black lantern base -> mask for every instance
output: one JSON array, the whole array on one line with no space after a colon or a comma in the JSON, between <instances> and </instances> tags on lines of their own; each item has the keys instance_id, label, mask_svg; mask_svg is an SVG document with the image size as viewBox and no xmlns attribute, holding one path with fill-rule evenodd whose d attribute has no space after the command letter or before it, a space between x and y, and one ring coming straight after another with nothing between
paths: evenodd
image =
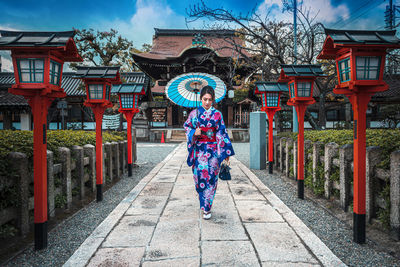
<instances>
[{"instance_id":1,"label":"black lantern base","mask_svg":"<svg viewBox=\"0 0 400 267\"><path fill-rule=\"evenodd\" d=\"M132 175L132 164L128 164L128 176L131 177Z\"/></svg>"},{"instance_id":2,"label":"black lantern base","mask_svg":"<svg viewBox=\"0 0 400 267\"><path fill-rule=\"evenodd\" d=\"M366 233L365 235L366 227L366 216L365 214L361 214L353 213L353 236L354 242L355 242L359 244L364 244L366 241Z\"/></svg>"},{"instance_id":3,"label":"black lantern base","mask_svg":"<svg viewBox=\"0 0 400 267\"><path fill-rule=\"evenodd\" d=\"M304 180L297 180L298 190L298 198L300 199L304 199Z\"/></svg>"},{"instance_id":4,"label":"black lantern base","mask_svg":"<svg viewBox=\"0 0 400 267\"><path fill-rule=\"evenodd\" d=\"M103 200L102 184L97 184L96 187L97 188L96 201L99 202Z\"/></svg>"},{"instance_id":5,"label":"black lantern base","mask_svg":"<svg viewBox=\"0 0 400 267\"><path fill-rule=\"evenodd\" d=\"M273 174L273 162L271 161L270 160L268 165L269 173L269 174Z\"/></svg>"},{"instance_id":6,"label":"black lantern base","mask_svg":"<svg viewBox=\"0 0 400 267\"><path fill-rule=\"evenodd\" d=\"M35 244L34 246L35 250L39 250L47 248L47 244L48 244L47 240L48 232L47 221L46 221L42 223L34 223L34 238Z\"/></svg>"}]
</instances>

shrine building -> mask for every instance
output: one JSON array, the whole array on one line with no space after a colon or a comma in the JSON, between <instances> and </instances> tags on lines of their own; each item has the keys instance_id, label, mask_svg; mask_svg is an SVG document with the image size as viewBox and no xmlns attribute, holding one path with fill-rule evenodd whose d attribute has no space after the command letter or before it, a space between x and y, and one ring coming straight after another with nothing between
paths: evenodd
<instances>
[{"instance_id":1,"label":"shrine building","mask_svg":"<svg viewBox=\"0 0 400 267\"><path fill-rule=\"evenodd\" d=\"M166 87L169 81L175 77L187 73L204 73L215 76L222 80L225 84L227 91L233 90L241 85L234 82L232 77L239 74L242 78L247 74L245 69L236 67L233 65L243 59L242 55L248 55L246 51L239 53L235 47L244 46L244 42L239 37L235 31L231 30L196 30L174 29L161 29L155 28L151 51L144 53L132 53L134 63L141 70L155 81L152 91L153 95L163 96L164 104L155 102L149 104L149 117L150 123L161 122L164 118L165 122L164 127L182 127L185 120L191 109L177 105L165 98L165 93ZM225 123L229 126L233 126L234 111L232 98L228 98L233 95L227 92L223 100L216 105L216 108L221 111L224 117ZM165 118L160 117L160 113L164 114ZM157 111L151 113L151 108ZM163 108L165 112L160 112Z\"/></svg>"}]
</instances>

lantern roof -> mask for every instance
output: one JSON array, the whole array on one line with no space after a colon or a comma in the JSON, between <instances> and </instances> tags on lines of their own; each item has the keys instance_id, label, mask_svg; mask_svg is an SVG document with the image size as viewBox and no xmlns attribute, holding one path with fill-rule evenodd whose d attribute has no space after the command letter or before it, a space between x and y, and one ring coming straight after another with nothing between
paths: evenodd
<instances>
[{"instance_id":1,"label":"lantern roof","mask_svg":"<svg viewBox=\"0 0 400 267\"><path fill-rule=\"evenodd\" d=\"M74 77L74 78L89 79L109 79L111 83L116 84L120 84L121 82L119 70L120 68L119 66L113 67L105 66L93 67L81 66L77 66L77 71Z\"/></svg>"},{"instance_id":2,"label":"lantern roof","mask_svg":"<svg viewBox=\"0 0 400 267\"><path fill-rule=\"evenodd\" d=\"M325 76L321 68L321 65L281 65L281 76L283 75L282 74L286 76L303 76L307 77L314 76Z\"/></svg>"},{"instance_id":3,"label":"lantern roof","mask_svg":"<svg viewBox=\"0 0 400 267\"><path fill-rule=\"evenodd\" d=\"M21 49L29 47L30 48L41 48L46 47L50 50L58 50L64 61L83 61L77 50L76 45L73 39L76 31L48 32L37 32L15 31L10 31L0 30L0 50L6 50Z\"/></svg>"},{"instance_id":4,"label":"lantern roof","mask_svg":"<svg viewBox=\"0 0 400 267\"><path fill-rule=\"evenodd\" d=\"M347 44L345 43L358 44L400 44L400 39L396 37L396 30L387 31L367 30L343 30L329 29L325 28L325 34L333 39L334 43Z\"/></svg>"},{"instance_id":5,"label":"lantern roof","mask_svg":"<svg viewBox=\"0 0 400 267\"><path fill-rule=\"evenodd\" d=\"M317 59L335 59L338 50L344 47L355 47L374 46L374 48L379 47L383 49L390 48L400 48L400 39L396 35L396 31L394 30L387 31L383 30L380 31L376 30L345 30L329 29L325 28L326 37L321 53L317 57Z\"/></svg>"},{"instance_id":6,"label":"lantern roof","mask_svg":"<svg viewBox=\"0 0 400 267\"><path fill-rule=\"evenodd\" d=\"M144 83L125 83L127 84L122 84L118 86L114 86L111 91L111 93L128 93L145 94L147 88Z\"/></svg>"},{"instance_id":7,"label":"lantern roof","mask_svg":"<svg viewBox=\"0 0 400 267\"><path fill-rule=\"evenodd\" d=\"M255 83L256 86L255 93L259 94L263 92L288 92L288 87L287 83L283 82L273 82L259 81Z\"/></svg>"}]
</instances>

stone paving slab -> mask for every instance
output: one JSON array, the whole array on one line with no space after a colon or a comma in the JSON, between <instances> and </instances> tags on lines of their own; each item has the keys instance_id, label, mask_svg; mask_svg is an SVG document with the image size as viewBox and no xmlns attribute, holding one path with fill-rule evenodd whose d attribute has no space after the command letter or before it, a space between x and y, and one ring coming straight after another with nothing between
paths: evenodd
<instances>
[{"instance_id":1,"label":"stone paving slab","mask_svg":"<svg viewBox=\"0 0 400 267\"><path fill-rule=\"evenodd\" d=\"M233 157L231 161L232 181L218 181L218 187L212 210L212 219L203 220L193 182L191 168L186 165L187 150L183 142L162 162L155 167L131 192L85 241L64 266L216 266L345 266L297 216L245 166Z\"/></svg>"},{"instance_id":2,"label":"stone paving slab","mask_svg":"<svg viewBox=\"0 0 400 267\"><path fill-rule=\"evenodd\" d=\"M203 241L201 245L202 251L202 265L221 266L258 266L259 264L258 260L253 247L250 241Z\"/></svg>"}]
</instances>

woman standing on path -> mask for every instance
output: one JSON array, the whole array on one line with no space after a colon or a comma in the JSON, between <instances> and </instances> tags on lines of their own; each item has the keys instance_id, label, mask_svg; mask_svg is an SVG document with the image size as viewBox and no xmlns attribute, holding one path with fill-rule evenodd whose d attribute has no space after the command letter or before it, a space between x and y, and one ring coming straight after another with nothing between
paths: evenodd
<instances>
[{"instance_id":1,"label":"woman standing on path","mask_svg":"<svg viewBox=\"0 0 400 267\"><path fill-rule=\"evenodd\" d=\"M201 89L200 97L202 106L192 111L184 125L186 131L187 141L187 145L189 154L187 160L188 165L192 167L196 190L198 192L201 210L203 210L203 219L211 219L211 209L217 186L218 176L221 163L224 159L229 162L229 157L235 154L225 126L221 113L212 106L215 99L214 89L210 86L206 86Z\"/></svg>"}]
</instances>

